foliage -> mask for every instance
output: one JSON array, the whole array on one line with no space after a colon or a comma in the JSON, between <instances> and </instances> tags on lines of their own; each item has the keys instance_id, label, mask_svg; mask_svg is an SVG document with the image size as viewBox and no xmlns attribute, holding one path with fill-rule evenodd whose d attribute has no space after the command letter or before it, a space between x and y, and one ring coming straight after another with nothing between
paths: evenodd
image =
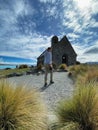
<instances>
[{"instance_id":1,"label":"foliage","mask_svg":"<svg viewBox=\"0 0 98 130\"><path fill-rule=\"evenodd\" d=\"M54 69L56 70L57 69L57 65L58 64L54 63L52 64Z\"/></svg>"},{"instance_id":2,"label":"foliage","mask_svg":"<svg viewBox=\"0 0 98 130\"><path fill-rule=\"evenodd\" d=\"M19 69L28 68L28 65L24 64L20 65L19 65L18 69L19 67Z\"/></svg>"},{"instance_id":3,"label":"foliage","mask_svg":"<svg viewBox=\"0 0 98 130\"><path fill-rule=\"evenodd\" d=\"M83 76L79 75L81 76L78 76L76 83L76 84L80 84L83 83L81 84L93 83L91 82L96 83L94 82L98 83L98 70L95 70L91 71L93 70L88 70Z\"/></svg>"},{"instance_id":4,"label":"foliage","mask_svg":"<svg viewBox=\"0 0 98 130\"><path fill-rule=\"evenodd\" d=\"M8 82L9 81L4 80L0 81L0 129L3 130L37 130L46 130L46 117L45 108L40 99L40 97L39 93L34 90L30 89L27 88L29 87L25 87L22 85L18 86L14 86L16 85Z\"/></svg>"},{"instance_id":5,"label":"foliage","mask_svg":"<svg viewBox=\"0 0 98 130\"><path fill-rule=\"evenodd\" d=\"M76 63L77 65L82 64L78 61L76 61Z\"/></svg>"},{"instance_id":6,"label":"foliage","mask_svg":"<svg viewBox=\"0 0 98 130\"><path fill-rule=\"evenodd\" d=\"M16 68L14 69L4 70L0 70L0 77L5 77L5 76L10 74L13 73L23 73L30 70L30 68L26 68L20 69Z\"/></svg>"},{"instance_id":7,"label":"foliage","mask_svg":"<svg viewBox=\"0 0 98 130\"><path fill-rule=\"evenodd\" d=\"M98 98L96 92L96 88L95 90L96 85L94 86L94 84L92 83L90 83L85 85L79 84L81 86L78 86L79 88L75 93L72 99L67 99L69 100L62 101L58 107L57 112L59 119L61 123L71 122L78 123L81 129L84 130L94 130L95 127L98 121L98 102L97 104Z\"/></svg>"},{"instance_id":8,"label":"foliage","mask_svg":"<svg viewBox=\"0 0 98 130\"><path fill-rule=\"evenodd\" d=\"M78 65L76 65L69 67L69 71L73 73L75 78L76 77L79 75L82 75L86 72L88 71L88 65L82 64Z\"/></svg>"},{"instance_id":9,"label":"foliage","mask_svg":"<svg viewBox=\"0 0 98 130\"><path fill-rule=\"evenodd\" d=\"M61 64L61 66L60 64L58 68L62 70L66 70L67 69L67 65L65 64Z\"/></svg>"},{"instance_id":10,"label":"foliage","mask_svg":"<svg viewBox=\"0 0 98 130\"><path fill-rule=\"evenodd\" d=\"M67 122L65 123L53 123L50 128L49 130L80 130L79 127L80 126L76 123L70 122L71 123Z\"/></svg>"},{"instance_id":11,"label":"foliage","mask_svg":"<svg viewBox=\"0 0 98 130\"><path fill-rule=\"evenodd\" d=\"M89 80L87 81L93 80L97 80L98 78L98 65L91 65L83 64L79 64L81 65L76 65L69 67L69 72L72 73L73 77L77 79L78 77L79 76L85 77L82 79L84 80Z\"/></svg>"},{"instance_id":12,"label":"foliage","mask_svg":"<svg viewBox=\"0 0 98 130\"><path fill-rule=\"evenodd\" d=\"M98 82L98 70L96 69L92 70L89 70L85 75L85 80L83 81L87 82L96 81Z\"/></svg>"},{"instance_id":13,"label":"foliage","mask_svg":"<svg viewBox=\"0 0 98 130\"><path fill-rule=\"evenodd\" d=\"M41 71L43 66L41 63L39 65L38 63L37 70L40 71Z\"/></svg>"},{"instance_id":14,"label":"foliage","mask_svg":"<svg viewBox=\"0 0 98 130\"><path fill-rule=\"evenodd\" d=\"M74 80L78 83L96 82L97 84L98 80L98 65L92 65L80 64L82 65L77 65L69 67L69 76L73 78L71 79L76 79Z\"/></svg>"}]
</instances>

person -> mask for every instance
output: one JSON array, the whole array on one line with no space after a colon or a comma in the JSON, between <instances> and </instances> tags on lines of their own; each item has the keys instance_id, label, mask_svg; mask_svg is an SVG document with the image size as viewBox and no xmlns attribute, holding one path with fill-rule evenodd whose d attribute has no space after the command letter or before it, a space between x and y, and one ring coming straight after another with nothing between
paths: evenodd
<instances>
[{"instance_id":1,"label":"person","mask_svg":"<svg viewBox=\"0 0 98 130\"><path fill-rule=\"evenodd\" d=\"M53 72L52 59L52 48L50 47L48 47L44 54L44 63L45 71L44 84L45 82L44 86L47 86L47 80L48 72L50 72L50 84L54 83L53 78Z\"/></svg>"}]
</instances>

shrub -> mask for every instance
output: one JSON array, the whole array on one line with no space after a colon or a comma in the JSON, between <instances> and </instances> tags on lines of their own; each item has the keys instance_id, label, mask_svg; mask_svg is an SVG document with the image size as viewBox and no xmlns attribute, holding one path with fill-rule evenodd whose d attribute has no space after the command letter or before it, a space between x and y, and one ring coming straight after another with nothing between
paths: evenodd
<instances>
[{"instance_id":1,"label":"shrub","mask_svg":"<svg viewBox=\"0 0 98 130\"><path fill-rule=\"evenodd\" d=\"M19 69L28 68L28 65L24 64L23 64L19 66Z\"/></svg>"},{"instance_id":2,"label":"shrub","mask_svg":"<svg viewBox=\"0 0 98 130\"><path fill-rule=\"evenodd\" d=\"M98 105L97 100L98 102L98 97L96 95L96 89L94 88L94 84L89 83L91 84L86 84L86 86L83 86L81 83L81 88L79 85L79 89L76 92L72 99L67 99L69 100L62 101L58 107L57 112L59 119L61 123L71 122L78 123L81 129L84 130L94 130L95 127L98 121Z\"/></svg>"},{"instance_id":3,"label":"shrub","mask_svg":"<svg viewBox=\"0 0 98 130\"><path fill-rule=\"evenodd\" d=\"M41 71L43 66L42 64L38 64L37 69L39 71Z\"/></svg>"},{"instance_id":4,"label":"shrub","mask_svg":"<svg viewBox=\"0 0 98 130\"><path fill-rule=\"evenodd\" d=\"M77 65L82 64L78 61L76 61L76 63Z\"/></svg>"},{"instance_id":5,"label":"shrub","mask_svg":"<svg viewBox=\"0 0 98 130\"><path fill-rule=\"evenodd\" d=\"M58 68L62 70L66 70L67 69L67 65L65 64L61 64Z\"/></svg>"},{"instance_id":6,"label":"shrub","mask_svg":"<svg viewBox=\"0 0 98 130\"><path fill-rule=\"evenodd\" d=\"M54 69L55 69L56 71L57 67L56 63L54 63L52 64Z\"/></svg>"},{"instance_id":7,"label":"shrub","mask_svg":"<svg viewBox=\"0 0 98 130\"><path fill-rule=\"evenodd\" d=\"M5 68L5 70L10 70L12 68Z\"/></svg>"},{"instance_id":8,"label":"shrub","mask_svg":"<svg viewBox=\"0 0 98 130\"><path fill-rule=\"evenodd\" d=\"M27 88L22 86L23 85L16 87L18 86L14 87L16 86L12 84L7 81L3 80L4 81L0 81L0 129L5 130L39 130L45 130L47 126L45 120L46 120L45 109L43 105L39 99L40 99L40 97L39 93L34 90L30 89Z\"/></svg>"}]
</instances>

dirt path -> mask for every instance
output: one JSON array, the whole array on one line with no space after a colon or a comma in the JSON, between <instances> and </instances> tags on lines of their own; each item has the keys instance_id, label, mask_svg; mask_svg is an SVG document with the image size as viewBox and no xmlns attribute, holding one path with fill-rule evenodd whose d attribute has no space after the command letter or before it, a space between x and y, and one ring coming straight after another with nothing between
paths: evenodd
<instances>
[{"instance_id":1,"label":"dirt path","mask_svg":"<svg viewBox=\"0 0 98 130\"><path fill-rule=\"evenodd\" d=\"M47 87L42 86L44 85L44 74L36 75L27 75L19 77L8 78L10 79L8 80L12 80L10 81L17 83L15 84L19 84L22 83L27 85L27 87L30 87L38 89L38 91L40 91L42 95L44 101L49 111L53 111L57 105L59 101L65 98L67 99L68 98L72 96L73 91L74 87L73 82L68 76L68 72L54 72L54 84L49 85L49 83ZM49 74L48 76L48 81L49 79Z\"/></svg>"},{"instance_id":2,"label":"dirt path","mask_svg":"<svg viewBox=\"0 0 98 130\"><path fill-rule=\"evenodd\" d=\"M10 81L15 83L16 84L20 84L20 83L24 84L28 87L31 87L36 89L41 92L42 98L46 106L48 111L48 115L47 116L50 123L53 122L57 121L57 118L54 112L55 112L55 110L60 100L61 101L63 99L67 99L71 97L73 93L74 87L73 81L68 77L68 72L54 72L53 76L54 78L54 84L50 84L46 87L42 86L44 85L44 74L36 75L38 74L32 75L24 75L24 76L8 78L9 81L10 79ZM49 77L51 75L48 75L48 79L49 81ZM48 80L48 84L49 82Z\"/></svg>"}]
</instances>

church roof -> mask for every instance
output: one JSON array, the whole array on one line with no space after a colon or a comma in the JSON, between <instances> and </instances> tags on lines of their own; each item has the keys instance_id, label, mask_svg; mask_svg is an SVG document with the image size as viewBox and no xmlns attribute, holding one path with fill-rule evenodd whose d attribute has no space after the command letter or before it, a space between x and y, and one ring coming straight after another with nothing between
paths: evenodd
<instances>
[{"instance_id":1,"label":"church roof","mask_svg":"<svg viewBox=\"0 0 98 130\"><path fill-rule=\"evenodd\" d=\"M65 36L58 42L60 43L65 42L70 45L71 48L75 54L77 57L77 55L73 48L71 44L66 36ZM43 52L42 53L37 59L40 59L38 58L42 57L46 50Z\"/></svg>"}]
</instances>

